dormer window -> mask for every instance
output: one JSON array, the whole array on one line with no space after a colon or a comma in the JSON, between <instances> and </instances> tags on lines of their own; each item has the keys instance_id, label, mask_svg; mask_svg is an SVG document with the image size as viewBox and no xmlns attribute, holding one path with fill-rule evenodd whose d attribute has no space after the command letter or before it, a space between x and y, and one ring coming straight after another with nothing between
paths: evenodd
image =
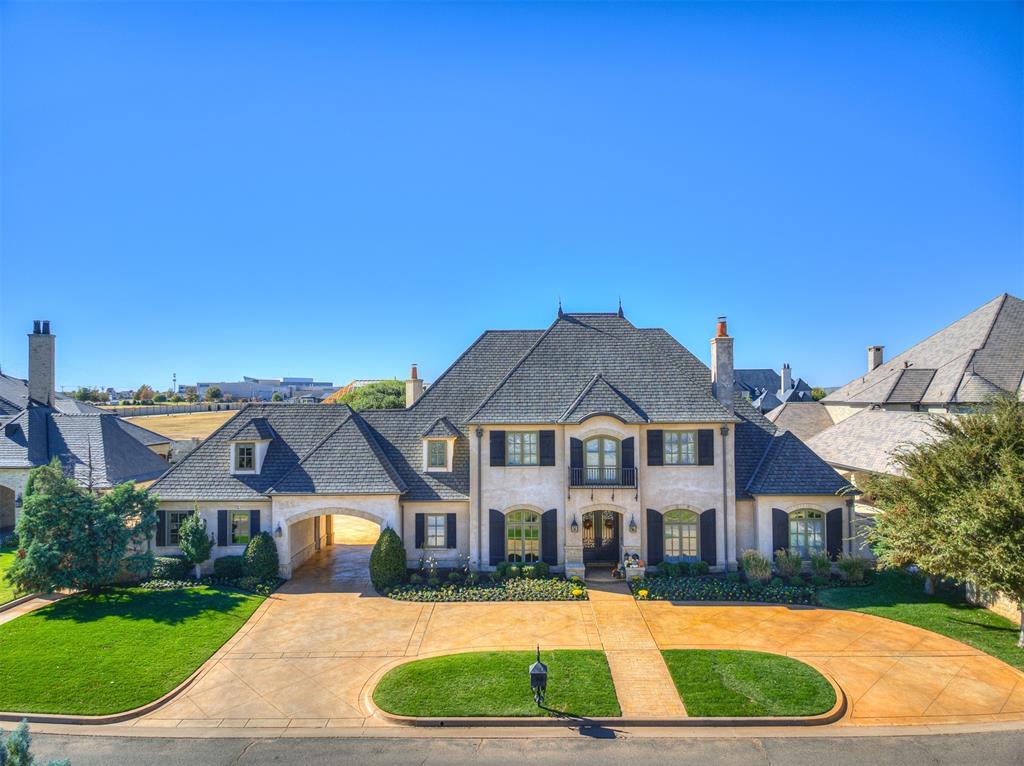
<instances>
[{"instance_id":1,"label":"dormer window","mask_svg":"<svg viewBox=\"0 0 1024 766\"><path fill-rule=\"evenodd\" d=\"M447 449L448 445L447 440L438 439L428 440L428 469L436 469L445 470L448 464Z\"/></svg>"},{"instance_id":2,"label":"dormer window","mask_svg":"<svg viewBox=\"0 0 1024 766\"><path fill-rule=\"evenodd\" d=\"M255 443L237 443L235 449L235 471L255 471Z\"/></svg>"}]
</instances>

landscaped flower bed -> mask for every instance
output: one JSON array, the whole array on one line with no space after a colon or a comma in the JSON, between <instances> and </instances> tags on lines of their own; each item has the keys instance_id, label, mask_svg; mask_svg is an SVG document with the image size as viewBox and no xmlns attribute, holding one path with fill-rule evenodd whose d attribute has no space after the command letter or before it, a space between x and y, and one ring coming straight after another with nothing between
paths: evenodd
<instances>
[{"instance_id":1,"label":"landscaped flower bed","mask_svg":"<svg viewBox=\"0 0 1024 766\"><path fill-rule=\"evenodd\" d=\"M588 599L586 587L581 581L558 578L531 579L519 577L509 578L471 584L449 583L437 585L406 584L395 587L386 594L395 600L422 602L482 602L505 601L575 601Z\"/></svg>"},{"instance_id":2,"label":"landscaped flower bed","mask_svg":"<svg viewBox=\"0 0 1024 766\"><path fill-rule=\"evenodd\" d=\"M631 580L630 586L634 596L643 600L694 601L719 601L752 602L812 605L816 603L816 587L808 585L765 584L761 585L726 579L721 577L705 576L701 577L655 577ZM640 595L641 590L646 591L646 595Z\"/></svg>"},{"instance_id":3,"label":"landscaped flower bed","mask_svg":"<svg viewBox=\"0 0 1024 766\"><path fill-rule=\"evenodd\" d=\"M173 579L152 579L142 582L139 587L148 590L160 591L199 587L204 586L232 588L265 596L269 595L279 587L283 580L277 579L271 579L263 580L252 577L231 578L211 576L207 576L197 580L187 579L183 580Z\"/></svg>"}]
</instances>

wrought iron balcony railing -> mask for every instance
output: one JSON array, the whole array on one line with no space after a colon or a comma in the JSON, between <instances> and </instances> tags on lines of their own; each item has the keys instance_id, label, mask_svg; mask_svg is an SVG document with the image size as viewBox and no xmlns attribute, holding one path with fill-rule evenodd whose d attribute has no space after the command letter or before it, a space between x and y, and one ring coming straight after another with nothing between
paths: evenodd
<instances>
[{"instance_id":1,"label":"wrought iron balcony railing","mask_svg":"<svg viewBox=\"0 0 1024 766\"><path fill-rule=\"evenodd\" d=\"M612 468L586 467L586 468L569 468L569 481L571 487L598 487L621 488L635 488L637 484L637 468Z\"/></svg>"}]
</instances>

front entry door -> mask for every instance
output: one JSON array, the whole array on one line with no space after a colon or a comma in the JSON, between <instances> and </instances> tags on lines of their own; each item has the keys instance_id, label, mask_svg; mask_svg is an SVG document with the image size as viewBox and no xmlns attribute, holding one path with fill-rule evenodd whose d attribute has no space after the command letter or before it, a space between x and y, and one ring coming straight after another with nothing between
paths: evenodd
<instances>
[{"instance_id":1,"label":"front entry door","mask_svg":"<svg viewBox=\"0 0 1024 766\"><path fill-rule=\"evenodd\" d=\"M585 563L598 562L617 562L619 553L619 515L613 511L596 511L583 514L583 557Z\"/></svg>"}]
</instances>

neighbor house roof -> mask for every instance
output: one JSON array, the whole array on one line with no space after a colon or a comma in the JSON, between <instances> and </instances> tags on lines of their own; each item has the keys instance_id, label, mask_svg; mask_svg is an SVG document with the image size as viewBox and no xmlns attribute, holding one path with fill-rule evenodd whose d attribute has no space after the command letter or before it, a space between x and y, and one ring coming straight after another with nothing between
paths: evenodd
<instances>
[{"instance_id":1,"label":"neighbor house roof","mask_svg":"<svg viewBox=\"0 0 1024 766\"><path fill-rule=\"evenodd\" d=\"M901 449L909 448L934 438L933 415L904 411L865 409L826 429L808 440L807 445L830 464L843 468L880 473L899 474L893 455Z\"/></svg>"},{"instance_id":2,"label":"neighbor house roof","mask_svg":"<svg viewBox=\"0 0 1024 766\"><path fill-rule=\"evenodd\" d=\"M1020 392L1024 375L1024 301L1004 293L864 375L855 379L828 395L823 401L827 404L853 403L858 404L932 404L977 403L994 393L1005 392L1013 394Z\"/></svg>"},{"instance_id":3,"label":"neighbor house roof","mask_svg":"<svg viewBox=\"0 0 1024 766\"><path fill-rule=\"evenodd\" d=\"M826 408L820 402L810 401L788 401L769 411L766 415L767 419L774 423L780 431L789 431L805 442L815 435L832 426L833 422Z\"/></svg>"}]
</instances>

